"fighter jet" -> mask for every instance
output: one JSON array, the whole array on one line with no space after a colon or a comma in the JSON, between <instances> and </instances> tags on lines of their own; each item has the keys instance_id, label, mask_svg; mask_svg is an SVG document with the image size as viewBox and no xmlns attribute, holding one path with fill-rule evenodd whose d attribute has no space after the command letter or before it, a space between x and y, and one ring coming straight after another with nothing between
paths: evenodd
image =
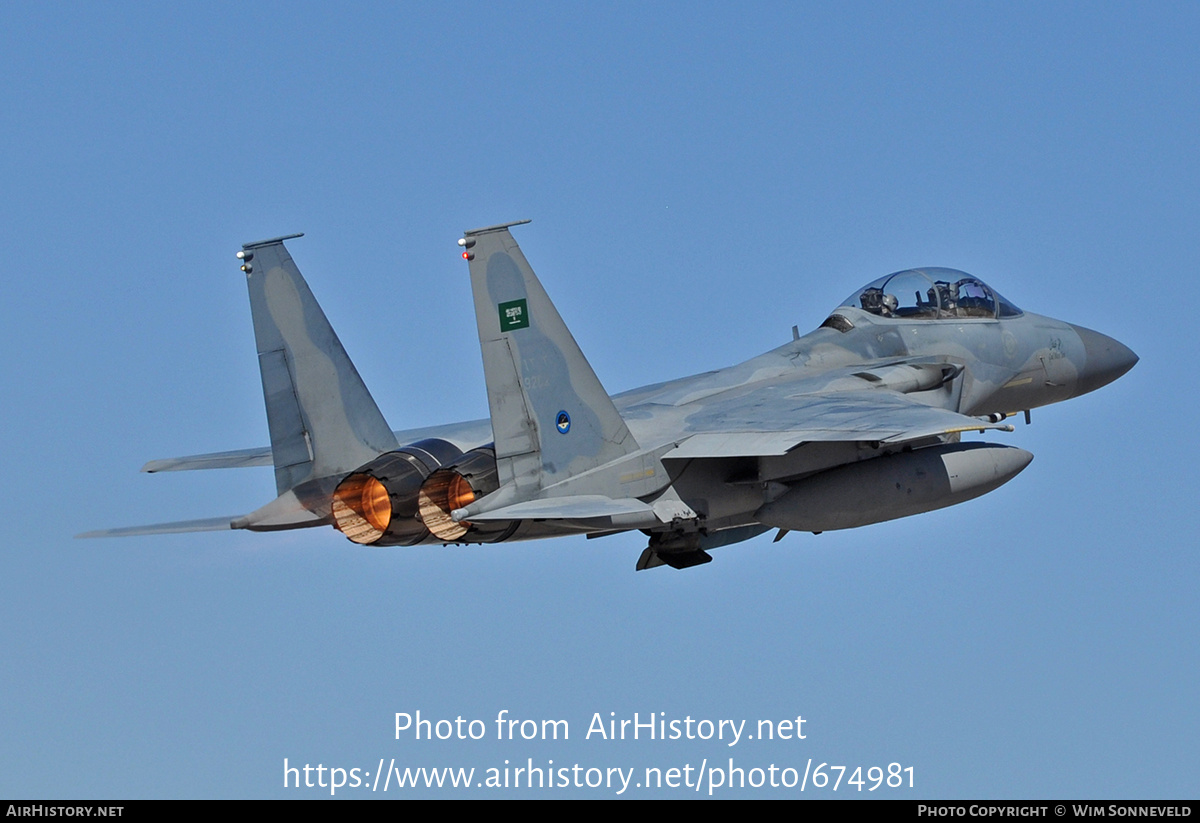
<instances>
[{"instance_id":1,"label":"fighter jet","mask_svg":"<svg viewBox=\"0 0 1200 823\"><path fill-rule=\"evenodd\" d=\"M329 526L361 545L480 544L578 534L596 537L640 530L648 539L635 568L687 568L711 561L709 551L773 530L817 533L878 523L963 503L997 488L1026 468L1033 455L1013 446L962 440L962 434L1013 430L1006 417L1096 390L1126 373L1139 359L1128 347L1095 331L1024 311L977 277L949 268L910 269L886 275L851 293L815 330L738 365L609 396L509 231L521 221L466 231L458 243L469 272L491 419L400 431L389 427L284 244L300 234L247 243L237 255L248 284L271 447L150 461L143 472L273 465L278 497L250 514L87 533L86 538L232 529L263 531Z\"/></svg>"}]
</instances>

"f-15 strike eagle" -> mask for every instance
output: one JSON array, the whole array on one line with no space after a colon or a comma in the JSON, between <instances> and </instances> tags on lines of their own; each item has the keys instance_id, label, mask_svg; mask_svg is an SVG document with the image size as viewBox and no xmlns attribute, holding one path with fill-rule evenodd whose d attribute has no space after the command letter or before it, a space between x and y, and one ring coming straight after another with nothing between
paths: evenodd
<instances>
[{"instance_id":1,"label":"f-15 strike eagle","mask_svg":"<svg viewBox=\"0 0 1200 823\"><path fill-rule=\"evenodd\" d=\"M609 397L510 232L521 221L466 231L458 243L468 264L491 419L402 431L389 427L284 245L293 235L245 244L238 254L248 283L271 447L151 461L143 472L273 465L278 498L243 516L89 532L88 537L232 529L267 531L331 525L355 543L376 546L494 543L582 533L594 537L638 530L649 537L636 568L689 567L711 561L710 551L772 530L814 532L852 528L927 512L976 498L1009 481L1033 459L1029 452L1010 446L960 440L963 432L1012 431L1006 416L1091 392L1125 374L1138 360L1130 348L1093 330L1023 311L978 278L947 268L909 269L882 277L849 295L816 330L738 365L625 392Z\"/></svg>"}]
</instances>

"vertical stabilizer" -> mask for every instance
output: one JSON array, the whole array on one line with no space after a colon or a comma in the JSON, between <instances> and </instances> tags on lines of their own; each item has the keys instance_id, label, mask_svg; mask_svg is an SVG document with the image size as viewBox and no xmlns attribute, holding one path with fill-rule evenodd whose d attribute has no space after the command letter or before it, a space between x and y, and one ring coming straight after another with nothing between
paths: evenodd
<instances>
[{"instance_id":1,"label":"vertical stabilizer","mask_svg":"<svg viewBox=\"0 0 1200 823\"><path fill-rule=\"evenodd\" d=\"M245 244L240 255L247 278L278 492L282 494L307 480L347 473L397 445L393 434L283 243L292 236Z\"/></svg>"},{"instance_id":2,"label":"vertical stabilizer","mask_svg":"<svg viewBox=\"0 0 1200 823\"><path fill-rule=\"evenodd\" d=\"M525 489L548 486L638 451L639 447L508 230L514 223L467 231L462 241L469 267L492 422L498 468L502 484L513 483Z\"/></svg>"}]
</instances>

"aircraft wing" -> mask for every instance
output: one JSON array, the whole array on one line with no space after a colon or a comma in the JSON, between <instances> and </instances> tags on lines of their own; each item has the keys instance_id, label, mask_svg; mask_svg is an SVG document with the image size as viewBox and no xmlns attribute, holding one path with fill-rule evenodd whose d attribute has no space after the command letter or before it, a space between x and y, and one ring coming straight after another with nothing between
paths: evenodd
<instances>
[{"instance_id":1,"label":"aircraft wing","mask_svg":"<svg viewBox=\"0 0 1200 823\"><path fill-rule=\"evenodd\" d=\"M1011 426L974 417L919 402L907 394L885 389L797 394L785 385L757 389L735 397L703 402L701 409L687 416L684 431L694 433L662 456L666 459L782 455L801 443L854 441L896 445L918 440L989 429L1013 430Z\"/></svg>"},{"instance_id":2,"label":"aircraft wing","mask_svg":"<svg viewBox=\"0 0 1200 823\"><path fill-rule=\"evenodd\" d=\"M682 434L672 436L677 444L660 454L663 461L714 458L782 456L804 443L858 442L893 446L915 441L949 437L966 431L1011 430L1012 426L925 404L903 392L889 389L813 391L787 384L736 391L734 395L695 402L696 410L687 414L687 405L678 408L685 414ZM567 491L564 484L563 492L510 503L501 491L452 513L452 520L482 522L533 519L547 521L602 521L617 529L652 528L667 522L695 518L695 513L669 491L649 502L629 497ZM634 416L649 409L632 409ZM631 465L627 458L618 465Z\"/></svg>"},{"instance_id":3,"label":"aircraft wing","mask_svg":"<svg viewBox=\"0 0 1200 823\"><path fill-rule=\"evenodd\" d=\"M158 459L147 462L140 470L145 473L267 466L273 466L273 455L271 446ZM394 436L399 444L406 444L433 437L444 439L462 448L469 448L488 441L491 437L490 423L486 419L458 423L394 431Z\"/></svg>"},{"instance_id":4,"label":"aircraft wing","mask_svg":"<svg viewBox=\"0 0 1200 823\"><path fill-rule=\"evenodd\" d=\"M141 472L152 473L170 471L182 471L207 469L273 466L272 451L270 447L255 448L152 460L148 462L141 468Z\"/></svg>"}]
</instances>

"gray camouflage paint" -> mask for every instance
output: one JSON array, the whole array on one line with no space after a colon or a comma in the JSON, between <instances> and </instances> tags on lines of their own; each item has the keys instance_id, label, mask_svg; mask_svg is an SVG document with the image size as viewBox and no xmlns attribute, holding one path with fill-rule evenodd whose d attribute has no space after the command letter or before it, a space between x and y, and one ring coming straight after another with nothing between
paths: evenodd
<instances>
[{"instance_id":1,"label":"gray camouflage paint","mask_svg":"<svg viewBox=\"0 0 1200 823\"><path fill-rule=\"evenodd\" d=\"M223 528L288 528L328 523L327 489L355 468L396 446L433 436L447 439L464 451L495 441L502 488L469 508L477 514L514 505L545 520L522 523L510 540L639 527L653 531L652 546L712 547L748 538L766 529L756 516L813 523L787 500L826 501L834 488L853 486L857 464L889 479L899 464L865 463L887 455L919 455L910 462L922 477L935 462L923 455L945 452L958 461L983 455L1009 473L978 494L1004 482L1028 463L1028 452L983 444L951 448L963 432L1012 428L981 416L1013 413L1076 397L1117 379L1138 361L1122 343L1094 331L1028 312L1009 317L906 318L882 316L849 304L835 309L847 330L823 326L778 348L731 367L608 396L508 230L509 223L465 234L491 419L392 433L280 239L251 245L254 270L247 275L273 447L153 461L146 472L270 464L273 455L281 498L252 515L88 533L95 537ZM560 410L570 414L569 432L561 433L554 425ZM958 490L932 502L949 505L969 497ZM935 497L951 479L943 476L924 489ZM527 314L504 321L501 312L518 305ZM853 513L831 523L856 523Z\"/></svg>"}]
</instances>

